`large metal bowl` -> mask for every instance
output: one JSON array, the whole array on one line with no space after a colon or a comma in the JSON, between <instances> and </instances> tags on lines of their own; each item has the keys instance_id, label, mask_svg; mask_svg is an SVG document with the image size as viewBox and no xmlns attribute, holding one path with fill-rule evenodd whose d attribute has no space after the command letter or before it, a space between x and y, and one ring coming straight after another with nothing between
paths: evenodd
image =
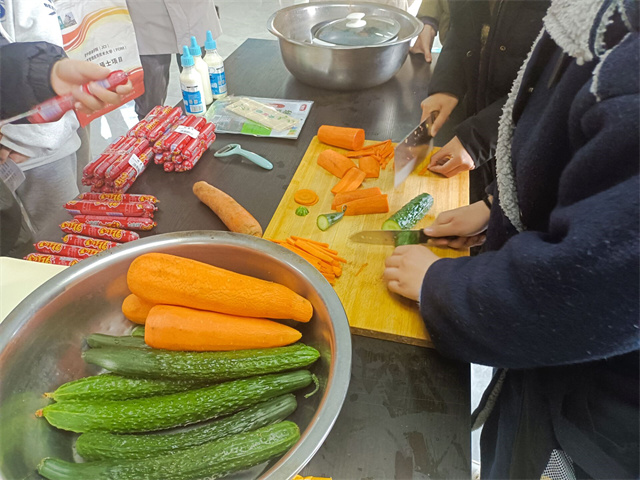
<instances>
[{"instance_id":1,"label":"large metal bowl","mask_svg":"<svg viewBox=\"0 0 640 480\"><path fill-rule=\"evenodd\" d=\"M36 418L33 412L49 403L42 395L65 382L100 372L96 367L85 364L80 357L85 337L92 332L127 334L133 325L122 317L120 306L127 293L126 272L133 259L143 253L162 252L183 256L288 286L311 301L315 311L312 320L300 327L303 341L319 350L322 358L311 368L320 381L320 391L306 400L299 394L299 405L291 418L301 428L301 437L297 444L280 459L257 467L233 478L283 480L292 478L311 458L326 438L342 406L349 384L351 363L351 339L345 312L334 290L316 269L295 254L269 241L228 232L197 231L158 235L107 251L67 269L38 288L16 307L0 326L0 478L7 480L36 478L35 469L40 459L50 456L73 460L72 446L76 435L53 428L43 419Z\"/></svg>"},{"instance_id":2,"label":"large metal bowl","mask_svg":"<svg viewBox=\"0 0 640 480\"><path fill-rule=\"evenodd\" d=\"M400 9L386 5L353 1L342 2L316 2L291 6L278 11L271 16L268 22L268 30L278 38L283 61L289 72L299 80L312 86L335 90L355 90L377 86L391 79L399 70L407 57L411 40L419 35L424 25L416 17ZM313 28L320 23L342 18L353 12L358 12L392 19L400 23L400 30L395 40L383 44L362 46L320 45L314 42Z\"/></svg>"}]
</instances>

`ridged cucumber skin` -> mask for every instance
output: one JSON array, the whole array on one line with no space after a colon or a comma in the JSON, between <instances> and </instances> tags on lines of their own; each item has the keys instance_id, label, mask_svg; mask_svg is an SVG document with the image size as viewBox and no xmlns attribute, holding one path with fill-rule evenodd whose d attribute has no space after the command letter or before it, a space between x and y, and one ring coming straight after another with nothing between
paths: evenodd
<instances>
[{"instance_id":1,"label":"ridged cucumber skin","mask_svg":"<svg viewBox=\"0 0 640 480\"><path fill-rule=\"evenodd\" d=\"M404 205L404 206L383 223L382 228L384 230L400 230L409 229L415 226L428 212L433 205L434 201L433 197L429 193L424 193L417 196Z\"/></svg>"},{"instance_id":2,"label":"ridged cucumber skin","mask_svg":"<svg viewBox=\"0 0 640 480\"><path fill-rule=\"evenodd\" d=\"M267 425L279 422L288 417L297 407L296 397L292 394L286 394L255 405L230 416L225 417L206 424L198 425L183 431L160 432L155 434L114 434L102 432L90 432L81 434L76 442L76 452L87 460L92 461L112 458L129 459L136 459L154 457L164 452L169 453L203 444L227 436L257 429Z\"/></svg>"},{"instance_id":3,"label":"ridged cucumber skin","mask_svg":"<svg viewBox=\"0 0 640 480\"><path fill-rule=\"evenodd\" d=\"M38 471L42 476L51 480L163 480L167 479L182 480L207 477L211 479L249 468L267 461L288 451L300 438L299 428L294 422L284 421L255 430L225 437L218 440L177 452L171 455L161 454L156 457L137 460L105 460L97 462L73 463L53 458L44 458L38 466Z\"/></svg>"},{"instance_id":4,"label":"ridged cucumber skin","mask_svg":"<svg viewBox=\"0 0 640 480\"><path fill-rule=\"evenodd\" d=\"M86 377L66 383L57 388L54 392L45 394L48 397L56 401L99 400L122 400L145 397L156 395L164 395L203 387L206 383L201 381L133 378L110 374L103 374L94 376Z\"/></svg>"},{"instance_id":5,"label":"ridged cucumber skin","mask_svg":"<svg viewBox=\"0 0 640 480\"><path fill-rule=\"evenodd\" d=\"M89 349L82 354L85 361L99 366L119 375L147 378L182 379L216 381L222 381L306 367L316 361L320 355L318 351L312 347L298 343L290 346L273 348L216 352L190 352L155 349L119 348L107 348Z\"/></svg>"},{"instance_id":6,"label":"ridged cucumber skin","mask_svg":"<svg viewBox=\"0 0 640 480\"><path fill-rule=\"evenodd\" d=\"M306 387L312 382L312 376L308 370L301 370L291 372L272 374L231 381L199 389L167 395L149 397L119 401L71 401L52 404L35 413L44 417L54 427L79 433L98 431L117 433L134 433L161 430L195 423L233 413L259 402Z\"/></svg>"},{"instance_id":7,"label":"ridged cucumber skin","mask_svg":"<svg viewBox=\"0 0 640 480\"><path fill-rule=\"evenodd\" d=\"M114 336L97 333L93 333L88 336L86 340L89 347L94 348L124 347L133 348L150 348L144 341L144 337L132 336Z\"/></svg>"}]
</instances>

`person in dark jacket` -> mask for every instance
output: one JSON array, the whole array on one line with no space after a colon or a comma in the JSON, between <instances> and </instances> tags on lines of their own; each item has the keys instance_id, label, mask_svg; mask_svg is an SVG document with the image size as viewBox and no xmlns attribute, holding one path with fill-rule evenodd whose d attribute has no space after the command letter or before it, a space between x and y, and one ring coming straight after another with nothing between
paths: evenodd
<instances>
[{"instance_id":1,"label":"person in dark jacket","mask_svg":"<svg viewBox=\"0 0 640 480\"><path fill-rule=\"evenodd\" d=\"M486 229L486 251L474 257L440 259L424 246L401 246L387 259L384 277L390 290L416 300L437 350L458 360L494 366L497 370L474 418L477 426L484 421L481 439L482 478L639 478L639 293L640 289L639 240L640 25L638 0L553 0L544 21L544 28L514 84L501 116L496 154L497 177L490 211L482 202L440 214L425 233L435 236L460 236L455 240L440 239L435 244L456 247L473 244Z\"/></svg>"},{"instance_id":2,"label":"person in dark jacket","mask_svg":"<svg viewBox=\"0 0 640 480\"><path fill-rule=\"evenodd\" d=\"M91 94L82 91L80 86L94 80L102 80L110 74L110 70L97 64L69 59L61 47L45 42L8 43L4 37L0 34L0 119L9 118L29 110L38 104L55 96L72 93L77 100L76 109L86 112L98 111L107 104L120 104L124 95L132 92L131 82L117 87L114 93L94 83L90 86Z\"/></svg>"},{"instance_id":3,"label":"person in dark jacket","mask_svg":"<svg viewBox=\"0 0 640 480\"><path fill-rule=\"evenodd\" d=\"M482 199L486 186L490 184L494 176L493 158L495 154L498 120L511 85L542 26L542 19L549 5L549 0L466 0L451 2L451 28L435 67L429 86L429 97L422 102L422 121L434 111L440 112L431 133L436 134L458 103L463 102L461 106L464 120L455 127L455 136L440 151L433 155L430 166L431 171L450 177L467 170L473 170L470 174L470 202Z\"/></svg>"}]
</instances>

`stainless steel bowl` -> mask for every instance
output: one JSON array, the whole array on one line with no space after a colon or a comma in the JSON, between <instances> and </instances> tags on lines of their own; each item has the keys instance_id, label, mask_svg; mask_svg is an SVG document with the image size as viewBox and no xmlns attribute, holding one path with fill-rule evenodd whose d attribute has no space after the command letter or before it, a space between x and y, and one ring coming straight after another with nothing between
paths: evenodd
<instances>
[{"instance_id":1,"label":"stainless steel bowl","mask_svg":"<svg viewBox=\"0 0 640 480\"><path fill-rule=\"evenodd\" d=\"M386 5L353 1L342 2L318 2L296 5L279 10L271 16L268 22L268 30L278 38L284 64L291 74L304 83L317 87L335 90L355 90L377 86L391 79L402 66L408 54L411 40L419 35L423 27L422 22L412 15L400 9ZM390 18L400 23L400 30L394 40L378 45L356 46L322 45L315 41L313 35L314 27L324 22L345 17L352 12L361 12L366 14Z\"/></svg>"},{"instance_id":2,"label":"stainless steel bowl","mask_svg":"<svg viewBox=\"0 0 640 480\"><path fill-rule=\"evenodd\" d=\"M289 452L277 461L262 465L234 478L282 480L292 478L311 458L327 436L342 406L349 384L351 364L351 343L349 327L343 307L334 290L316 269L293 253L267 240L227 232L195 231L159 235L112 249L67 269L38 288L16 307L0 326L0 478L7 480L38 478L35 467L42 458L50 456L73 460L72 446L76 435L53 428L43 419L35 418L34 412L49 402L42 396L65 382L99 372L96 367L84 364L80 357L85 337L93 331L118 335L130 332L132 324L123 318L120 309L122 301L127 294L126 273L132 260L143 253L162 252L183 256L288 286L311 301L315 314L309 324L297 325L303 335L303 341L319 350L322 358L312 368L320 382L320 391L306 400L300 396L299 406L291 418L301 427L301 439Z\"/></svg>"}]
</instances>

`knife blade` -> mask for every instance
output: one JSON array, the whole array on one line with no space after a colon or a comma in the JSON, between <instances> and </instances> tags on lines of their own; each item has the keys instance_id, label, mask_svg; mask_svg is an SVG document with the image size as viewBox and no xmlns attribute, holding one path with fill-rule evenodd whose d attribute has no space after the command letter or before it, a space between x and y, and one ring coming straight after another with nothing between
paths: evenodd
<instances>
[{"instance_id":1,"label":"knife blade","mask_svg":"<svg viewBox=\"0 0 640 480\"><path fill-rule=\"evenodd\" d=\"M419 162L422 162L433 148L434 145L431 133L431 127L439 112L432 112L430 116L422 122L407 135L402 141L398 143L394 151L394 188L398 188L411 173Z\"/></svg>"},{"instance_id":2,"label":"knife blade","mask_svg":"<svg viewBox=\"0 0 640 480\"><path fill-rule=\"evenodd\" d=\"M403 244L415 244L426 243L431 238L437 238L427 236L421 228L416 230L377 230L363 231L352 234L349 238L353 241L360 243L375 244L391 245L395 246L398 239L402 240Z\"/></svg>"}]
</instances>

